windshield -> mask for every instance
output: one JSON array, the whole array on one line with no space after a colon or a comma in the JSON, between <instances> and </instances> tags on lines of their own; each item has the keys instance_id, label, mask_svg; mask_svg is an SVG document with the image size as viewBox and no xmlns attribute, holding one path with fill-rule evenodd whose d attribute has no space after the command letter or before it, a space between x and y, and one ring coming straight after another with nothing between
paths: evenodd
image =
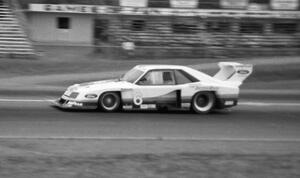
<instances>
[{"instance_id":1,"label":"windshield","mask_svg":"<svg viewBox=\"0 0 300 178\"><path fill-rule=\"evenodd\" d=\"M126 81L132 83L136 81L144 72L135 68L132 69L125 74L121 79L121 80Z\"/></svg>"}]
</instances>

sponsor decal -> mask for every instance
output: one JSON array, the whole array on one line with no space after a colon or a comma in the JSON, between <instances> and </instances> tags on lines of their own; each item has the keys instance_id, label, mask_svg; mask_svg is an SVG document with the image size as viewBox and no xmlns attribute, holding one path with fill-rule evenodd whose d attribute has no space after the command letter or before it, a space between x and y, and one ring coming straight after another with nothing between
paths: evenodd
<instances>
[{"instance_id":1,"label":"sponsor decal","mask_svg":"<svg viewBox=\"0 0 300 178\"><path fill-rule=\"evenodd\" d=\"M68 101L67 104L69 106L79 106L79 107L83 106L83 103L81 103L74 101Z\"/></svg>"},{"instance_id":2,"label":"sponsor decal","mask_svg":"<svg viewBox=\"0 0 300 178\"><path fill-rule=\"evenodd\" d=\"M135 97L134 95L133 102L134 104L138 106L142 104L143 102L142 96L138 95L136 95Z\"/></svg>"},{"instance_id":3,"label":"sponsor decal","mask_svg":"<svg viewBox=\"0 0 300 178\"><path fill-rule=\"evenodd\" d=\"M242 74L248 74L250 72L247 70L238 70L237 73Z\"/></svg>"},{"instance_id":4,"label":"sponsor decal","mask_svg":"<svg viewBox=\"0 0 300 178\"><path fill-rule=\"evenodd\" d=\"M141 106L140 104L140 109L156 109L156 105L154 104L142 104Z\"/></svg>"}]
</instances>

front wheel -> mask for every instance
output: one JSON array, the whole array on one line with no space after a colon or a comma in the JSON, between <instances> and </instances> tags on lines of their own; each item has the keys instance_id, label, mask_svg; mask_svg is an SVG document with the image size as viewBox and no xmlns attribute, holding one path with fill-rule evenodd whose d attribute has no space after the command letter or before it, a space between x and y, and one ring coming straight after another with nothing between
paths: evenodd
<instances>
[{"instance_id":1,"label":"front wheel","mask_svg":"<svg viewBox=\"0 0 300 178\"><path fill-rule=\"evenodd\" d=\"M117 93L112 92L109 92L105 93L100 96L98 104L100 109L107 112L113 112L119 110L121 102L120 97Z\"/></svg>"},{"instance_id":2,"label":"front wheel","mask_svg":"<svg viewBox=\"0 0 300 178\"><path fill-rule=\"evenodd\" d=\"M203 114L208 113L214 108L216 99L214 94L212 92L204 91L205 92L200 92L196 93L192 100L192 109L197 113Z\"/></svg>"}]
</instances>

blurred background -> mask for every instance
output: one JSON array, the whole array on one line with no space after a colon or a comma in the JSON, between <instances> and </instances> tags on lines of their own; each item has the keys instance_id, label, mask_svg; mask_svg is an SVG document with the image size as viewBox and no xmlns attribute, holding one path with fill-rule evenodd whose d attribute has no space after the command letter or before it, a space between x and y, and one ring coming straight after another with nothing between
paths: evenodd
<instances>
[{"instance_id":1,"label":"blurred background","mask_svg":"<svg viewBox=\"0 0 300 178\"><path fill-rule=\"evenodd\" d=\"M300 0L0 0L0 177L30 177L35 178L46 177L114 177L237 177L270 177L275 178L300 177L300 60ZM116 78L138 64L169 64L186 65L213 76L219 69L217 63L221 61L232 61L254 65L254 71L241 87L239 106L234 110L218 111L208 116L177 112L129 112L125 113L77 112L63 112L51 106L53 101L62 95L68 86L79 83ZM173 138L180 138L176 142Z\"/></svg>"},{"instance_id":2,"label":"blurred background","mask_svg":"<svg viewBox=\"0 0 300 178\"><path fill-rule=\"evenodd\" d=\"M191 58L206 57L220 58L264 56L296 56L300 54L300 0L1 0L0 17L0 55L7 57L22 57L40 55L44 48L40 49L41 46L76 46L93 48L90 52L99 56L123 58L172 58L177 57Z\"/></svg>"}]
</instances>

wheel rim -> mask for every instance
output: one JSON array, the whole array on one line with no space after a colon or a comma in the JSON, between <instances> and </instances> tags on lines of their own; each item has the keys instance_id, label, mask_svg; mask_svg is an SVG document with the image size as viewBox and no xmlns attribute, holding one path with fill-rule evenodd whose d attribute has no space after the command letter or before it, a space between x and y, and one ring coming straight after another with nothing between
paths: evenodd
<instances>
[{"instance_id":1,"label":"wheel rim","mask_svg":"<svg viewBox=\"0 0 300 178\"><path fill-rule=\"evenodd\" d=\"M106 110L112 110L116 109L117 105L118 105L118 101L115 95L111 94L105 94L102 98L102 107Z\"/></svg>"},{"instance_id":2,"label":"wheel rim","mask_svg":"<svg viewBox=\"0 0 300 178\"><path fill-rule=\"evenodd\" d=\"M214 99L212 95L206 94L199 94L199 96L198 94L194 100L193 104L194 108L197 112L205 112L203 113L209 112L212 108L214 104Z\"/></svg>"},{"instance_id":3,"label":"wheel rim","mask_svg":"<svg viewBox=\"0 0 300 178\"><path fill-rule=\"evenodd\" d=\"M206 106L209 104L209 98L205 95L202 95L198 96L196 100L197 106L201 107L205 107Z\"/></svg>"}]
</instances>

